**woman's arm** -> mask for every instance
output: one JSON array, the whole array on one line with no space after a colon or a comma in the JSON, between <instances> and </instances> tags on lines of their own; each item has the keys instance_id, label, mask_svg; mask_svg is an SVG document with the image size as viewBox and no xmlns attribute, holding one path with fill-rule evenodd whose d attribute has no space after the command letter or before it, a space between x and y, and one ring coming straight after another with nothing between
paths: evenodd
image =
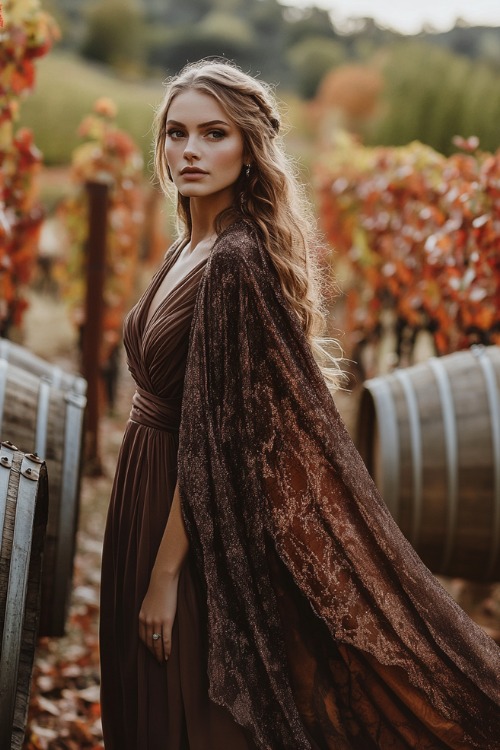
<instances>
[{"instance_id":1,"label":"woman's arm","mask_svg":"<svg viewBox=\"0 0 500 750\"><path fill-rule=\"evenodd\" d=\"M172 629L175 618L177 605L177 591L180 572L189 548L189 543L182 517L178 484L176 484L170 512L151 575L149 586L139 614L139 636L146 646L159 661L167 660L170 654ZM153 633L161 633L161 638L153 640Z\"/></svg>"}]
</instances>

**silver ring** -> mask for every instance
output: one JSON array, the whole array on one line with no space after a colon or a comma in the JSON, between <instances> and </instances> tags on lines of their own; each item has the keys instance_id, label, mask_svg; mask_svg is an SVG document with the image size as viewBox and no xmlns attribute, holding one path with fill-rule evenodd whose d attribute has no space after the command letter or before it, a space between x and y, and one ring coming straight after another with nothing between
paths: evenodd
<instances>
[{"instance_id":1,"label":"silver ring","mask_svg":"<svg viewBox=\"0 0 500 750\"><path fill-rule=\"evenodd\" d=\"M152 637L155 641L161 638L161 634L159 633L153 633Z\"/></svg>"}]
</instances>

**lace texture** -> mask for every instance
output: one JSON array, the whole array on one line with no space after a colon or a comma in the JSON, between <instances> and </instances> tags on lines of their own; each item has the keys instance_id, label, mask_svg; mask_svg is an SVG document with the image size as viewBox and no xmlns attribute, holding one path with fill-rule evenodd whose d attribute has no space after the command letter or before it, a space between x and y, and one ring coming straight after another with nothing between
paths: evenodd
<instances>
[{"instance_id":1,"label":"lace texture","mask_svg":"<svg viewBox=\"0 0 500 750\"><path fill-rule=\"evenodd\" d=\"M248 729L261 750L451 748L500 749L500 649L455 603L421 561L390 516L344 426L295 314L285 301L275 269L254 227L241 221L223 232L214 246L199 285L190 335L179 436L178 479L185 523L207 599L210 698L229 709L237 722Z\"/></svg>"}]
</instances>

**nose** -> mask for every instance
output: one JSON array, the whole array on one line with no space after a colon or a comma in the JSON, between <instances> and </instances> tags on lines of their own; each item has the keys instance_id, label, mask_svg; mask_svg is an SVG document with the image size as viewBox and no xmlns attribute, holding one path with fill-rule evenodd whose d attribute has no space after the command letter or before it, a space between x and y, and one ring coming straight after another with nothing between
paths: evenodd
<instances>
[{"instance_id":1,"label":"nose","mask_svg":"<svg viewBox=\"0 0 500 750\"><path fill-rule=\"evenodd\" d=\"M188 138L184 151L184 156L186 160L191 161L195 159L199 159L200 154L199 153L199 149L196 138L194 135Z\"/></svg>"}]
</instances>

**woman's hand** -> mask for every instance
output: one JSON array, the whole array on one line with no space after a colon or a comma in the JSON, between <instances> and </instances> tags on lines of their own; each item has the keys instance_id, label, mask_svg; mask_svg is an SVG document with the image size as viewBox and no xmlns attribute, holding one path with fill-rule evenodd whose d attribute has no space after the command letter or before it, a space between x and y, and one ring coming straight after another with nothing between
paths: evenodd
<instances>
[{"instance_id":1,"label":"woman's hand","mask_svg":"<svg viewBox=\"0 0 500 750\"><path fill-rule=\"evenodd\" d=\"M139 615L139 636L146 646L160 663L170 657L172 630L176 614L179 576L189 549L189 544L182 517L178 485L176 482L171 508L153 568L147 593L143 601ZM153 635L157 636L154 640Z\"/></svg>"},{"instance_id":2,"label":"woman's hand","mask_svg":"<svg viewBox=\"0 0 500 750\"><path fill-rule=\"evenodd\" d=\"M176 614L179 574L158 574L153 570L147 592L142 604L139 616L139 636L145 645L160 663L164 660L168 660L171 651L172 629ZM153 639L153 634L160 634L159 638Z\"/></svg>"}]
</instances>

